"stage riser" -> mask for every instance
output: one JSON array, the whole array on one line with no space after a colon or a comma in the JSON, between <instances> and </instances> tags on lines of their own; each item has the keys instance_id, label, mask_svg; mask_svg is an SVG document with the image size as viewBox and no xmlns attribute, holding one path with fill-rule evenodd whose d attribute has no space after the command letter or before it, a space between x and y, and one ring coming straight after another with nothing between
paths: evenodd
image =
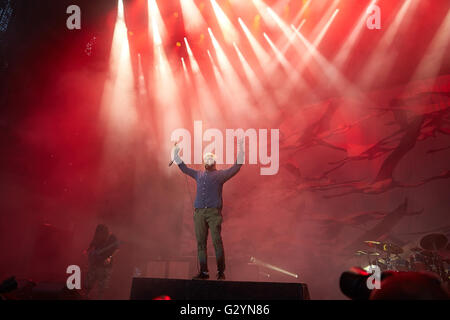
<instances>
[{"instance_id":1,"label":"stage riser","mask_svg":"<svg viewBox=\"0 0 450 320\"><path fill-rule=\"evenodd\" d=\"M304 300L309 299L307 284L297 283L252 282L221 281L209 280L193 280L171 279L147 278L134 278L132 284L130 300L150 300L160 296L166 295L175 300Z\"/></svg>"}]
</instances>

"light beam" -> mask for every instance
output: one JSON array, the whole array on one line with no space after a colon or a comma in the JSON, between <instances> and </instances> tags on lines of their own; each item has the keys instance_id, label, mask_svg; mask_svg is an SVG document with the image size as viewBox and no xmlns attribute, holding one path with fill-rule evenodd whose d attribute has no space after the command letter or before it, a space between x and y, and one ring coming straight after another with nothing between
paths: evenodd
<instances>
[{"instance_id":1,"label":"light beam","mask_svg":"<svg viewBox=\"0 0 450 320\"><path fill-rule=\"evenodd\" d=\"M239 40L239 35L236 29L231 22L227 16L220 7L215 0L210 0L215 14L219 24L219 26L221 30L225 40L226 41L230 44Z\"/></svg>"},{"instance_id":2,"label":"light beam","mask_svg":"<svg viewBox=\"0 0 450 320\"><path fill-rule=\"evenodd\" d=\"M195 0L180 0L181 9L183 17L184 25L188 33L193 33L198 32L206 28L206 23L194 1Z\"/></svg>"}]
</instances>

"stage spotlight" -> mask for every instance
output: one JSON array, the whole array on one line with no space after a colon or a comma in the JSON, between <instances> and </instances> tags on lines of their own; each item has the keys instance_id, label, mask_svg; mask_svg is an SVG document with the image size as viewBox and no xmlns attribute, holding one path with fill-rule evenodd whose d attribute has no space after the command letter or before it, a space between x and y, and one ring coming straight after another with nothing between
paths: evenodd
<instances>
[{"instance_id":1,"label":"stage spotlight","mask_svg":"<svg viewBox=\"0 0 450 320\"><path fill-rule=\"evenodd\" d=\"M226 85L232 94L234 101L230 106L235 114L236 115L240 114L246 110L248 111L248 107L253 105L247 101L248 97L248 93L227 57L225 53L219 44L215 37L210 28L208 30L216 55L219 67L223 74Z\"/></svg>"},{"instance_id":2,"label":"stage spotlight","mask_svg":"<svg viewBox=\"0 0 450 320\"><path fill-rule=\"evenodd\" d=\"M156 0L148 0L148 9L149 13L148 15L149 21L148 25L149 29L149 34L153 34L153 40L154 46L158 46L162 44L162 42L166 35L167 31L161 16L160 11L157 5Z\"/></svg>"},{"instance_id":3,"label":"stage spotlight","mask_svg":"<svg viewBox=\"0 0 450 320\"><path fill-rule=\"evenodd\" d=\"M443 62L445 57L445 54L449 48L450 30L450 9L447 14L436 33L425 53L412 78L412 80L416 80L426 78L432 78L436 77Z\"/></svg>"},{"instance_id":4,"label":"stage spotlight","mask_svg":"<svg viewBox=\"0 0 450 320\"><path fill-rule=\"evenodd\" d=\"M419 0L405 0L395 17L394 21L390 25L377 45L369 59L367 64L361 72L358 83L361 87L366 88L370 87L375 80L380 84L384 79L384 77L388 75L394 62L396 57L395 50L391 50L391 46L401 27L408 28L413 16L415 10L419 4Z\"/></svg>"},{"instance_id":5,"label":"stage spotlight","mask_svg":"<svg viewBox=\"0 0 450 320\"><path fill-rule=\"evenodd\" d=\"M272 49L278 61L282 66L288 74L292 71L291 65L280 51L274 44L266 33L263 33L263 35L266 40Z\"/></svg>"},{"instance_id":6,"label":"stage spotlight","mask_svg":"<svg viewBox=\"0 0 450 320\"><path fill-rule=\"evenodd\" d=\"M267 25L272 28L273 27L277 26L276 25L267 10L269 7L261 0L252 0L252 1L258 12L264 21L266 25Z\"/></svg>"},{"instance_id":7,"label":"stage spotlight","mask_svg":"<svg viewBox=\"0 0 450 320\"><path fill-rule=\"evenodd\" d=\"M149 36L153 34L153 57L154 61L153 84L153 92L155 111L154 113L158 123L158 132L161 136L169 137L171 132L176 128L181 126L181 106L178 87L172 68L164 49L163 42L165 38L166 28L162 19L160 11L155 0L148 0L149 18ZM164 151L170 153L170 146L163 146ZM162 165L163 159L160 159Z\"/></svg>"},{"instance_id":8,"label":"stage spotlight","mask_svg":"<svg viewBox=\"0 0 450 320\"><path fill-rule=\"evenodd\" d=\"M109 69L112 76L109 81L105 84L105 90L103 100L106 115L111 126L117 126L118 132L127 132L136 121L135 98L133 90L133 74L127 34L127 29L124 18L124 10L123 1L119 0L116 22L114 30L110 56Z\"/></svg>"},{"instance_id":9,"label":"stage spotlight","mask_svg":"<svg viewBox=\"0 0 450 320\"><path fill-rule=\"evenodd\" d=\"M255 98L258 104L263 110L266 116L273 116L274 108L273 109L274 102L264 89L259 78L255 73L251 67L238 47L235 42L233 45L243 68L247 81L249 84Z\"/></svg>"},{"instance_id":10,"label":"stage spotlight","mask_svg":"<svg viewBox=\"0 0 450 320\"><path fill-rule=\"evenodd\" d=\"M317 48L323 39L325 35L335 18L339 12L339 9L336 9L333 13L332 15L320 32L314 41L313 44L314 47Z\"/></svg>"},{"instance_id":11,"label":"stage spotlight","mask_svg":"<svg viewBox=\"0 0 450 320\"><path fill-rule=\"evenodd\" d=\"M304 36L300 33L299 28L295 28L295 26L291 25L291 28L294 32L306 46L308 50L305 54L303 48L299 48L297 43L293 42L294 45L300 57L300 60L296 67L301 73L305 69L314 53L318 53L316 49L320 43L323 39L327 31L331 25L339 11L339 9L336 9L322 29L314 40L312 44L304 38Z\"/></svg>"},{"instance_id":12,"label":"stage spotlight","mask_svg":"<svg viewBox=\"0 0 450 320\"><path fill-rule=\"evenodd\" d=\"M291 45L294 45L299 55L302 55L304 52L303 48L298 46L298 45L294 40L296 35L295 34L288 26L272 9L268 8L268 11L273 20L274 20L285 36L288 40L281 50L280 49L280 53L284 56L287 51ZM299 26L297 30L301 30L300 29L303 25L305 20L303 20L303 23ZM273 67L273 62L271 67L272 69Z\"/></svg>"},{"instance_id":13,"label":"stage spotlight","mask_svg":"<svg viewBox=\"0 0 450 320\"><path fill-rule=\"evenodd\" d=\"M227 102L228 104L232 103L231 96L232 98L232 94L228 87L213 58L210 51L208 50L207 49L207 53L213 69L214 76L220 92L223 100Z\"/></svg>"},{"instance_id":14,"label":"stage spotlight","mask_svg":"<svg viewBox=\"0 0 450 320\"><path fill-rule=\"evenodd\" d=\"M321 74L326 76L336 87L342 94L344 96L353 96L362 101L366 101L366 98L360 90L353 84L332 64L319 52L293 25L291 27L307 49L308 53L308 57L312 57L318 64L322 68L323 72ZM301 71L305 67L304 60L300 69ZM326 81L325 79L322 81Z\"/></svg>"},{"instance_id":15,"label":"stage spotlight","mask_svg":"<svg viewBox=\"0 0 450 320\"><path fill-rule=\"evenodd\" d=\"M273 19L280 28L287 38L289 38L291 37L293 33L289 28L287 25L271 8L267 7L267 11L272 19Z\"/></svg>"},{"instance_id":16,"label":"stage spotlight","mask_svg":"<svg viewBox=\"0 0 450 320\"><path fill-rule=\"evenodd\" d=\"M250 85L255 95L260 95L262 91L263 91L262 86L258 78L253 70L239 49L236 43L233 43L234 48L237 54L242 66L248 82Z\"/></svg>"},{"instance_id":17,"label":"stage spotlight","mask_svg":"<svg viewBox=\"0 0 450 320\"><path fill-rule=\"evenodd\" d=\"M186 63L183 57L181 57L181 61L183 70L185 84L186 88L190 91L192 88L192 84L190 75L186 65Z\"/></svg>"},{"instance_id":18,"label":"stage spotlight","mask_svg":"<svg viewBox=\"0 0 450 320\"><path fill-rule=\"evenodd\" d=\"M238 81L237 75L235 73L234 69L232 65L228 59L224 51L221 47L211 30L212 29L208 28L208 32L210 36L212 43L216 53L216 57L219 65L220 70L223 72L226 78L228 77L227 81L232 81L230 82Z\"/></svg>"},{"instance_id":19,"label":"stage spotlight","mask_svg":"<svg viewBox=\"0 0 450 320\"><path fill-rule=\"evenodd\" d=\"M314 47L318 47L339 11L340 10L336 8L340 0L335 0L323 16L312 32L313 43ZM306 64L309 60L308 53L305 57L303 48L298 47L297 43L293 40L295 37L295 30L299 31L305 22L305 18L302 22L297 28L294 28L294 34L292 37L291 33L286 30L287 26L274 12L272 15L274 19L282 30L286 37L287 37L288 41L281 51L284 54L292 43L300 56L302 61ZM290 25L295 25L296 22Z\"/></svg>"},{"instance_id":20,"label":"stage spotlight","mask_svg":"<svg viewBox=\"0 0 450 320\"><path fill-rule=\"evenodd\" d=\"M189 79L189 76L187 68L185 61L183 57L181 57L181 59L182 65L186 80Z\"/></svg>"},{"instance_id":21,"label":"stage spotlight","mask_svg":"<svg viewBox=\"0 0 450 320\"><path fill-rule=\"evenodd\" d=\"M335 58L333 62L339 69L344 65L347 60L349 56L351 51L359 38L362 32L365 27L365 22L368 16L368 11L372 6L376 4L377 0L372 0L369 5L365 8L363 13L361 14L350 35L346 40L339 51Z\"/></svg>"},{"instance_id":22,"label":"stage spotlight","mask_svg":"<svg viewBox=\"0 0 450 320\"><path fill-rule=\"evenodd\" d=\"M295 49L299 52L303 52L303 50L299 48L294 40L294 39L296 36L295 31L294 31L280 51L281 51L282 54L285 54L290 47L290 46L294 44L295 45ZM294 28L294 30L300 31L303 26L306 22L306 18L305 20L304 18L297 28Z\"/></svg>"},{"instance_id":23,"label":"stage spotlight","mask_svg":"<svg viewBox=\"0 0 450 320\"><path fill-rule=\"evenodd\" d=\"M212 66L214 75L217 83L221 92L227 92L228 94L228 89L222 76L214 60L210 51L211 50L207 50L207 53Z\"/></svg>"},{"instance_id":24,"label":"stage spotlight","mask_svg":"<svg viewBox=\"0 0 450 320\"><path fill-rule=\"evenodd\" d=\"M304 79L299 71L289 63L283 53L279 50L266 33L263 33L264 38L265 38L275 55L277 62L281 64L283 70L287 78L285 82L284 88L278 90L276 94L278 103L283 104L287 102L289 98L289 94L294 90L305 90L304 92L310 97L314 99L316 98L314 92L310 87ZM275 74L277 63L271 63L268 68L269 69L268 73L273 75Z\"/></svg>"},{"instance_id":25,"label":"stage spotlight","mask_svg":"<svg viewBox=\"0 0 450 320\"><path fill-rule=\"evenodd\" d=\"M305 13L307 9L311 3L311 0L307 0L303 5L302 8L297 14L294 18L292 24L297 24L298 22ZM305 20L304 18L303 20Z\"/></svg>"},{"instance_id":26,"label":"stage spotlight","mask_svg":"<svg viewBox=\"0 0 450 320\"><path fill-rule=\"evenodd\" d=\"M103 123L105 140L103 154L103 168L104 172L112 172L113 168L129 154L134 136L137 121L138 121L136 104L137 102L137 96L135 86L135 79L133 73L126 27L124 17L124 12L123 1L119 0L116 20L114 28L109 61L109 75L105 82L101 100L101 104L100 119ZM105 179L109 179L109 175L105 175Z\"/></svg>"},{"instance_id":27,"label":"stage spotlight","mask_svg":"<svg viewBox=\"0 0 450 320\"><path fill-rule=\"evenodd\" d=\"M285 57L283 53L278 49L267 34L263 32L263 35L269 45L274 53L277 61L280 63L284 71L288 78L286 84L285 89L282 90L283 92L281 96L285 97L287 96L286 92L290 92L294 87L303 88L307 87L306 82L302 78L300 74L289 62ZM275 70L276 64L271 64L269 68L270 73L273 73Z\"/></svg>"},{"instance_id":28,"label":"stage spotlight","mask_svg":"<svg viewBox=\"0 0 450 320\"><path fill-rule=\"evenodd\" d=\"M164 51L164 47L160 45L155 48L154 59L155 59L154 86L155 113L158 120L159 130L162 136L169 137L173 130L181 126L182 122L181 115L181 105L178 88L171 66ZM164 146L163 148L168 154L170 151L170 146Z\"/></svg>"},{"instance_id":29,"label":"stage spotlight","mask_svg":"<svg viewBox=\"0 0 450 320\"><path fill-rule=\"evenodd\" d=\"M211 93L211 87L207 83L200 69L197 61L191 49L187 38L184 38L188 54L190 61L191 69L193 77L193 83L195 83L195 96L198 101L195 105L195 107L191 108L191 119L201 118L209 122L216 122L221 116L221 110L218 111L217 104L214 97ZM186 66L184 63L183 68L186 68L185 75L190 79ZM184 58L182 61L184 62ZM188 82L190 83L189 79Z\"/></svg>"},{"instance_id":30,"label":"stage spotlight","mask_svg":"<svg viewBox=\"0 0 450 320\"><path fill-rule=\"evenodd\" d=\"M198 32L206 28L206 23L194 1L195 0L180 0L181 9L184 21L184 25L187 32L190 33Z\"/></svg>"},{"instance_id":31,"label":"stage spotlight","mask_svg":"<svg viewBox=\"0 0 450 320\"><path fill-rule=\"evenodd\" d=\"M337 8L339 4L339 0L334 0L332 4L329 6L324 14L322 14L322 17L313 30L312 30L310 38L313 39L317 39L320 33L321 33L325 26L327 24ZM314 45L314 41L310 41L313 43Z\"/></svg>"},{"instance_id":32,"label":"stage spotlight","mask_svg":"<svg viewBox=\"0 0 450 320\"><path fill-rule=\"evenodd\" d=\"M194 73L198 73L200 70L198 63L191 49L186 37L184 37L184 41L186 46L186 50L187 50L191 65L191 68Z\"/></svg>"},{"instance_id":33,"label":"stage spotlight","mask_svg":"<svg viewBox=\"0 0 450 320\"><path fill-rule=\"evenodd\" d=\"M220 7L215 0L210 0L213 8L213 10L217 18L219 26L221 30L225 40L229 43L235 42L239 40L239 36L237 31L227 16Z\"/></svg>"},{"instance_id":34,"label":"stage spotlight","mask_svg":"<svg viewBox=\"0 0 450 320\"><path fill-rule=\"evenodd\" d=\"M263 68L270 59L269 55L267 53L255 38L245 24L241 18L238 18L238 21L246 36L253 50L258 61Z\"/></svg>"}]
</instances>

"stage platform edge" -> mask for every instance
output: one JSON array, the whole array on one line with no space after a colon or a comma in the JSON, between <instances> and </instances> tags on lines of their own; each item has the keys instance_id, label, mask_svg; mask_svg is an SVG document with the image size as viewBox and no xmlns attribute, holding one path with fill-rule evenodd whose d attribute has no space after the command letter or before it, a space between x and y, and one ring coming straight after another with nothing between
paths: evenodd
<instances>
[{"instance_id":1,"label":"stage platform edge","mask_svg":"<svg viewBox=\"0 0 450 320\"><path fill-rule=\"evenodd\" d=\"M309 300L309 293L307 285L303 283L273 282L261 282L202 280L169 279L159 278L133 278L130 296L130 300L151 300L163 296L168 296L174 300Z\"/></svg>"}]
</instances>

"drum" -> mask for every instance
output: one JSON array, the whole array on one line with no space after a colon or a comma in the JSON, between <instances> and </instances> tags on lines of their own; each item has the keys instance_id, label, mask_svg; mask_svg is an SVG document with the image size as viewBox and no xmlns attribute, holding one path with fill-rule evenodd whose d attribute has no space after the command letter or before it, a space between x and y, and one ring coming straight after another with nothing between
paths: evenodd
<instances>
[{"instance_id":1,"label":"drum","mask_svg":"<svg viewBox=\"0 0 450 320\"><path fill-rule=\"evenodd\" d=\"M410 270L419 272L422 271L433 271L431 270L431 266L432 260L431 262L431 257L423 252L415 252L411 255L410 260Z\"/></svg>"},{"instance_id":2,"label":"drum","mask_svg":"<svg viewBox=\"0 0 450 320\"><path fill-rule=\"evenodd\" d=\"M449 282L449 286L450 284L450 259L445 259L443 262L445 270L445 274L446 276L444 280L445 281Z\"/></svg>"},{"instance_id":3,"label":"drum","mask_svg":"<svg viewBox=\"0 0 450 320\"><path fill-rule=\"evenodd\" d=\"M395 260L392 262L393 268L395 271L411 271L410 262L406 260L400 258L396 260Z\"/></svg>"},{"instance_id":4,"label":"drum","mask_svg":"<svg viewBox=\"0 0 450 320\"><path fill-rule=\"evenodd\" d=\"M375 263L380 269L381 271L385 271L389 270L388 264L387 263L384 259L380 258L376 260Z\"/></svg>"},{"instance_id":5,"label":"drum","mask_svg":"<svg viewBox=\"0 0 450 320\"><path fill-rule=\"evenodd\" d=\"M431 271L435 273L441 277L443 281L446 281L447 277L448 279L447 272L447 271L444 260L439 256L439 255L435 254L431 257L430 270Z\"/></svg>"}]
</instances>

